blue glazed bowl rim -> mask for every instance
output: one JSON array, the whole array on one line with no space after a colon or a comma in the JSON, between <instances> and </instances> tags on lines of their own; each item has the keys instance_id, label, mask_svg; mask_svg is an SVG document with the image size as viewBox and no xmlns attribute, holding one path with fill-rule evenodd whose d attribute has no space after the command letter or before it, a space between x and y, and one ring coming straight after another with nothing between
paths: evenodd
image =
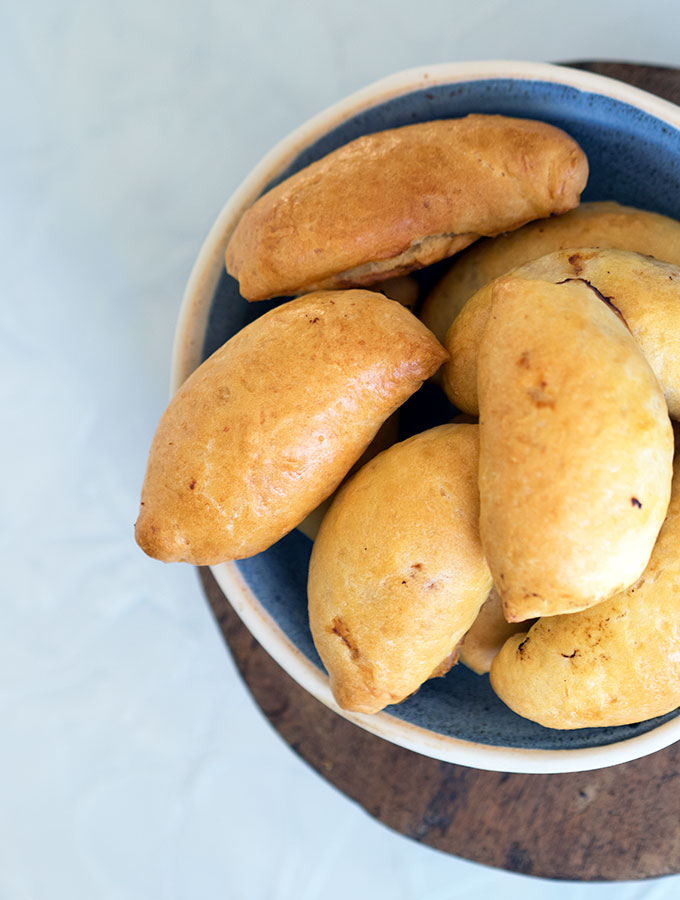
<instances>
[{"instance_id":1,"label":"blue glazed bowl rim","mask_svg":"<svg viewBox=\"0 0 680 900\"><path fill-rule=\"evenodd\" d=\"M176 327L171 374L171 394L202 361L203 345L211 303L224 267L224 252L228 238L244 210L253 203L269 183L286 170L302 150L351 117L394 98L436 86L490 80L517 80L547 82L614 99L646 112L680 132L680 108L649 93L610 78L562 66L534 62L500 60L462 63L447 63L398 72L360 90L318 114L277 144L252 170L225 205L202 246L187 283ZM234 562L227 562L211 568L216 580L249 631L280 666L316 699L363 729L403 747L440 760L491 771L534 773L554 773L589 770L618 764L650 754L680 739L680 716L638 736L595 747L571 749L537 749L487 745L441 734L383 712L370 716L346 712L337 706L330 690L327 677L303 654L258 600Z\"/></svg>"}]
</instances>

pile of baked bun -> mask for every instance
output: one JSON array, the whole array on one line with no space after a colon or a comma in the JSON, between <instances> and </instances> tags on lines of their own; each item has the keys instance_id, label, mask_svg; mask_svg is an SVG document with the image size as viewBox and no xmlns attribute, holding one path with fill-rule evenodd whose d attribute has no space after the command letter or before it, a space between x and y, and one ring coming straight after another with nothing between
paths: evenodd
<instances>
[{"instance_id":1,"label":"pile of baked bun","mask_svg":"<svg viewBox=\"0 0 680 900\"><path fill-rule=\"evenodd\" d=\"M237 333L189 377L164 412L151 448L135 537L142 548L157 559L211 565L260 553L298 525L315 535L308 581L310 627L340 708L370 714L410 696L429 678L444 674L458 659L480 674L488 671L495 692L518 714L553 728L618 725L662 715L680 705L680 468L674 473L673 419L680 416L680 222L610 202L578 203L588 175L587 158L572 137L544 122L472 114L370 134L339 148L268 191L244 213L227 243L226 265L247 301L292 296ZM462 415L398 442L392 413L433 377ZM418 284L408 273L458 254L415 314Z\"/></svg>"}]
</instances>

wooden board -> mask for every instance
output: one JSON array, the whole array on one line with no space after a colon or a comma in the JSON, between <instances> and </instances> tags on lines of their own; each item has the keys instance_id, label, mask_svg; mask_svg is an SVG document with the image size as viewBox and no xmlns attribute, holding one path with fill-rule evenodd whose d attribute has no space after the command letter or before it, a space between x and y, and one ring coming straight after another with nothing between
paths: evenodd
<instances>
[{"instance_id":1,"label":"wooden board","mask_svg":"<svg viewBox=\"0 0 680 900\"><path fill-rule=\"evenodd\" d=\"M528 775L491 773L436 761L391 744L365 732L333 713L300 688L263 650L238 619L208 569L200 569L200 577L211 606L244 681L268 719L291 748L327 780L386 825L411 838L451 854L515 872L558 879L589 880L630 880L680 872L680 744L627 764L593 772L558 775ZM680 104L680 70L616 63L572 63L577 67L626 81Z\"/></svg>"}]
</instances>

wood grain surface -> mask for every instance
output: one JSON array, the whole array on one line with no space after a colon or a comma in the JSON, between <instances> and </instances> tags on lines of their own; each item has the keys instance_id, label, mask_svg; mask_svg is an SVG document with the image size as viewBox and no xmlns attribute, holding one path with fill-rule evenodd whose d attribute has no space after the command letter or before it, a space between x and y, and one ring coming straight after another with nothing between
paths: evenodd
<instances>
[{"instance_id":1,"label":"wood grain surface","mask_svg":"<svg viewBox=\"0 0 680 900\"><path fill-rule=\"evenodd\" d=\"M531 775L491 773L437 761L396 746L367 733L333 713L305 692L267 655L242 624L207 569L199 569L205 592L241 675L264 714L292 749L333 785L362 806L371 815L398 832L450 854L519 873L552 878L590 881L638 879L680 872L680 744L640 760L594 772L554 775ZM608 62L578 62L571 65L628 82L680 104L680 71L668 68Z\"/></svg>"}]
</instances>

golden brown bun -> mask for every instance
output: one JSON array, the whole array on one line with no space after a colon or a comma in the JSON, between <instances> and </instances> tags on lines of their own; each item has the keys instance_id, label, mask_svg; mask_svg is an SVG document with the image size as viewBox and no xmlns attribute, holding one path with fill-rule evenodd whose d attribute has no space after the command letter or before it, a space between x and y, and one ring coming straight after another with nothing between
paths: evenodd
<instances>
[{"instance_id":1,"label":"golden brown bun","mask_svg":"<svg viewBox=\"0 0 680 900\"><path fill-rule=\"evenodd\" d=\"M447 273L425 299L420 315L421 319L443 343L448 329L469 298L487 283L517 267L552 252L573 247L600 247L633 251L680 266L680 223L669 217L609 202L586 202L562 216L533 222L514 232L480 242L456 259Z\"/></svg>"},{"instance_id":2,"label":"golden brown bun","mask_svg":"<svg viewBox=\"0 0 680 900\"><path fill-rule=\"evenodd\" d=\"M648 566L639 581L627 590L590 609L573 615L542 618L527 633L515 635L504 646L492 665L491 684L501 699L517 713L547 727L562 729L630 724L665 714L680 705L680 505L680 462L676 460L671 503Z\"/></svg>"},{"instance_id":3,"label":"golden brown bun","mask_svg":"<svg viewBox=\"0 0 680 900\"><path fill-rule=\"evenodd\" d=\"M557 128L541 122L497 116L470 115L465 118L427 122L365 135L323 157L263 195L240 219L226 249L226 270L239 281L241 294L250 301L315 289L372 284L430 264L468 246L481 235L492 235L519 227L530 220L566 211L577 205L588 175L587 159L574 140Z\"/></svg>"},{"instance_id":4,"label":"golden brown bun","mask_svg":"<svg viewBox=\"0 0 680 900\"><path fill-rule=\"evenodd\" d=\"M273 309L235 335L195 371L175 395L162 418L152 443L136 529L137 541L147 554L166 561L185 561L201 565L250 556L265 549L286 534L333 491L376 434L383 421L417 389L445 358L445 351L419 321L401 305L374 292L358 291L313 293Z\"/></svg>"},{"instance_id":5,"label":"golden brown bun","mask_svg":"<svg viewBox=\"0 0 680 900\"><path fill-rule=\"evenodd\" d=\"M341 488L322 524L311 556L308 588L310 624L315 644L329 674L334 695L341 708L370 714L407 697L432 675L440 673L452 660L457 643L470 626L491 587L490 574L483 555L478 532L479 506L477 484L478 426L444 424L393 446L369 462Z\"/></svg>"},{"instance_id":6,"label":"golden brown bun","mask_svg":"<svg viewBox=\"0 0 680 900\"><path fill-rule=\"evenodd\" d=\"M487 558L509 622L584 609L629 586L639 577L648 561L669 503L674 438L663 395L635 340L615 312L583 281L571 281L558 285L509 277L496 282L492 308L479 349L478 382L480 409L480 531Z\"/></svg>"},{"instance_id":7,"label":"golden brown bun","mask_svg":"<svg viewBox=\"0 0 680 900\"><path fill-rule=\"evenodd\" d=\"M588 282L609 300L620 312L659 381L672 417L680 417L680 269L677 265L666 263L628 251L587 248L572 248L552 253L512 270L509 275L522 278L557 283L570 278L579 278ZM489 313L494 282L492 281L473 295L453 322L446 336L445 345L451 357L442 370L442 385L454 405L472 414L477 413L477 354L482 332Z\"/></svg>"},{"instance_id":8,"label":"golden brown bun","mask_svg":"<svg viewBox=\"0 0 680 900\"><path fill-rule=\"evenodd\" d=\"M520 631L526 633L528 626L526 622L516 623L508 623L504 617L501 599L496 589L492 588L491 592L481 608L474 622L465 635L459 647L458 660L478 675L489 673L493 660L510 636Z\"/></svg>"}]
</instances>

